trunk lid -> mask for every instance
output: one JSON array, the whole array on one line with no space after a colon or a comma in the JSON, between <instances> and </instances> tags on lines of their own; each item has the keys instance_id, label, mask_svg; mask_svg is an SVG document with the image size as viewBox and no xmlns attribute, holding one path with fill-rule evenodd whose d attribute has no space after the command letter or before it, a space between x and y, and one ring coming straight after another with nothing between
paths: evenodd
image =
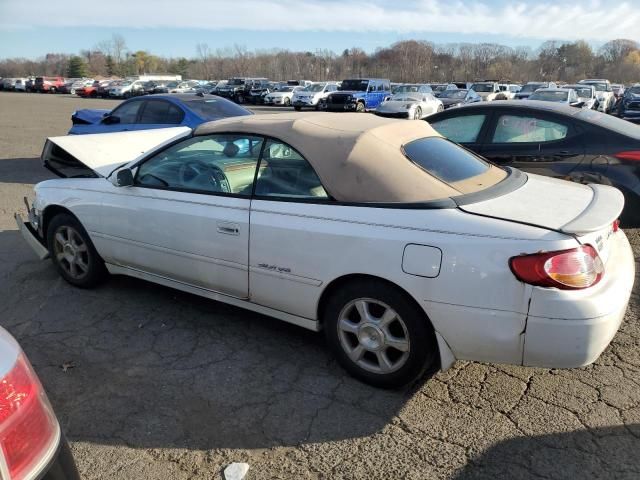
<instances>
[{"instance_id":1,"label":"trunk lid","mask_svg":"<svg viewBox=\"0 0 640 480\"><path fill-rule=\"evenodd\" d=\"M591 244L598 252L605 263L608 256L608 241L613 229L613 222L619 217L624 205L624 198L621 192L613 187L592 184L584 185L528 173L528 180L523 186L509 193L492 199L464 205L460 207L465 212L527 224L561 232L574 236L583 244Z\"/></svg>"},{"instance_id":2,"label":"trunk lid","mask_svg":"<svg viewBox=\"0 0 640 480\"><path fill-rule=\"evenodd\" d=\"M106 177L117 167L137 160L153 151L191 134L192 130L186 127L169 128L82 135L72 135L47 138L41 157L46 167L61 177L92 176L87 174L87 168L98 176Z\"/></svg>"}]
</instances>

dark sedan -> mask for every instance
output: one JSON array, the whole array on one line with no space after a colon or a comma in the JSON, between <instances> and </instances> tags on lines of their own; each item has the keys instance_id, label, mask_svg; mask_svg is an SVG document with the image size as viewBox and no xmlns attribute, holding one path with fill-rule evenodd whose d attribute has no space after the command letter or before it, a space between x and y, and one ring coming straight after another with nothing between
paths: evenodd
<instances>
[{"instance_id":1,"label":"dark sedan","mask_svg":"<svg viewBox=\"0 0 640 480\"><path fill-rule=\"evenodd\" d=\"M456 107L473 103L481 102L482 98L473 90L469 89L458 89L456 90L446 90L439 93L438 97L442 102L445 110L454 107Z\"/></svg>"},{"instance_id":2,"label":"dark sedan","mask_svg":"<svg viewBox=\"0 0 640 480\"><path fill-rule=\"evenodd\" d=\"M618 116L627 120L634 121L640 121L640 84L637 84L627 89L618 104Z\"/></svg>"},{"instance_id":3,"label":"dark sedan","mask_svg":"<svg viewBox=\"0 0 640 480\"><path fill-rule=\"evenodd\" d=\"M621 190L625 196L626 204L621 219L624 226L640 226L640 126L593 110L575 108L548 102L530 100L526 102L516 101L484 102L435 114L428 118L429 123L444 136L463 145L499 165L514 167L533 173L569 180L580 183L595 183L611 185Z\"/></svg>"}]
</instances>

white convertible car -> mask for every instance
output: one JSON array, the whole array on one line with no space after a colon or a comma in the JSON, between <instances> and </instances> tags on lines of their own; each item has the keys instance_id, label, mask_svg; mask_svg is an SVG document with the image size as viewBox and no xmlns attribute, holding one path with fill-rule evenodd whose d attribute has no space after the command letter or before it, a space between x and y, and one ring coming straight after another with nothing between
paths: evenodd
<instances>
[{"instance_id":1,"label":"white convertible car","mask_svg":"<svg viewBox=\"0 0 640 480\"><path fill-rule=\"evenodd\" d=\"M329 113L293 113L232 118L202 125L195 130L181 128L48 138L42 155L47 167L65 178L38 183L27 223L15 216L25 238L42 259L50 257L62 277L74 286L92 287L109 273L129 275L263 313L312 330L323 330L340 363L355 376L376 386L395 387L416 379L428 369L446 369L457 359L552 367L577 367L594 361L613 338L624 316L634 280L634 260L628 240L616 222L624 203L620 191L603 185L581 185L497 167L438 135L426 122Z\"/></svg>"}]
</instances>

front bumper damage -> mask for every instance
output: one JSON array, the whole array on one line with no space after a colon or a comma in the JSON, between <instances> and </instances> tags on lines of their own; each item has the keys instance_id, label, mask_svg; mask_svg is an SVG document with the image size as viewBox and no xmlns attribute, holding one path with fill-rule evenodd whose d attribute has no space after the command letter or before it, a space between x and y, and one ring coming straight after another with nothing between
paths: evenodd
<instances>
[{"instance_id":1,"label":"front bumper damage","mask_svg":"<svg viewBox=\"0 0 640 480\"><path fill-rule=\"evenodd\" d=\"M30 206L26 197L25 196L24 201L27 207L28 215L28 221L24 221L19 213L15 213L14 216L16 223L21 234L27 243L37 255L40 260L46 260L49 256L49 252L42 238L42 233L41 216L34 207Z\"/></svg>"}]
</instances>

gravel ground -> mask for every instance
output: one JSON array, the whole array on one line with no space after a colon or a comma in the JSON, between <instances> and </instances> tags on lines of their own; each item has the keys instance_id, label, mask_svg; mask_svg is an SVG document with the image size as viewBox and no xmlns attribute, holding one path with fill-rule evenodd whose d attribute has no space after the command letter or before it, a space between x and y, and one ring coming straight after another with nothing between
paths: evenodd
<instances>
[{"instance_id":1,"label":"gravel ground","mask_svg":"<svg viewBox=\"0 0 640 480\"><path fill-rule=\"evenodd\" d=\"M39 262L19 236L12 218L33 184L50 176L37 160L45 137L67 132L71 111L83 107L110 108L115 101L86 100L60 95L0 93L0 323L20 341L44 383L70 443L83 478L154 479L219 479L224 465L236 460L250 463L249 479L474 479L478 478L541 479L636 479L640 477L640 359L639 289L635 290L624 324L609 348L593 366L570 370L531 369L499 365L459 362L451 369L404 391L392 392L371 389L347 376L330 356L321 336L266 317L134 279L114 278L95 291L76 290L62 281L48 262ZM638 260L640 256L640 233L628 230Z\"/></svg>"}]
</instances>

